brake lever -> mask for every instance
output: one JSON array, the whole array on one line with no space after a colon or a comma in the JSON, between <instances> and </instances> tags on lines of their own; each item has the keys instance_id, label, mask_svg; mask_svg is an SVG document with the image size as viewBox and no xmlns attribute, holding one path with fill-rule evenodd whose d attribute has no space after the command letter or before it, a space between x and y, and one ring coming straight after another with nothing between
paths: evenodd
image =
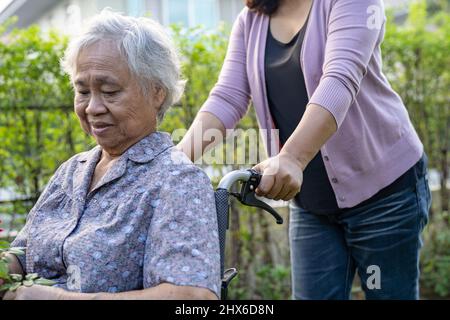
<instances>
[{"instance_id":1,"label":"brake lever","mask_svg":"<svg viewBox=\"0 0 450 320\"><path fill-rule=\"evenodd\" d=\"M269 205L263 201L256 198L255 191L260 182L261 178L261 174L255 170L249 169L251 175L248 181L242 182L241 190L239 194L232 194L243 204L249 206L261 208L271 214L275 219L277 224L283 224L283 218Z\"/></svg>"}]
</instances>

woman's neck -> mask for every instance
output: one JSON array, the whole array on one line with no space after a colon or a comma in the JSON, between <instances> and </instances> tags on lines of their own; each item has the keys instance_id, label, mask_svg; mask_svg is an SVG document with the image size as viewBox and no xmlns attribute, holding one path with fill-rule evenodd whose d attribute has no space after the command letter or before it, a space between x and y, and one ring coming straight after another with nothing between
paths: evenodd
<instances>
[{"instance_id":1,"label":"woman's neck","mask_svg":"<svg viewBox=\"0 0 450 320\"><path fill-rule=\"evenodd\" d=\"M302 11L305 6L308 7L309 5L313 0L281 0L280 5L277 10L276 14L287 15L292 14L292 12Z\"/></svg>"},{"instance_id":2,"label":"woman's neck","mask_svg":"<svg viewBox=\"0 0 450 320\"><path fill-rule=\"evenodd\" d=\"M285 43L289 43L293 38L305 24L307 20L312 4L312 0L285 0L290 1L288 4L286 3L277 10L270 18L270 31L273 37L279 41ZM297 4L293 7L292 4Z\"/></svg>"},{"instance_id":3,"label":"woman's neck","mask_svg":"<svg viewBox=\"0 0 450 320\"><path fill-rule=\"evenodd\" d=\"M117 160L121 155L122 154L117 154L109 153L103 149L102 152L100 160L100 162L104 164L108 164Z\"/></svg>"},{"instance_id":4,"label":"woman's neck","mask_svg":"<svg viewBox=\"0 0 450 320\"><path fill-rule=\"evenodd\" d=\"M101 159L107 163L116 160L124 153L130 148L141 140L145 137L157 131L156 127L150 126L144 130L137 136L131 137L123 143L113 146L101 145L102 149L102 155Z\"/></svg>"}]
</instances>

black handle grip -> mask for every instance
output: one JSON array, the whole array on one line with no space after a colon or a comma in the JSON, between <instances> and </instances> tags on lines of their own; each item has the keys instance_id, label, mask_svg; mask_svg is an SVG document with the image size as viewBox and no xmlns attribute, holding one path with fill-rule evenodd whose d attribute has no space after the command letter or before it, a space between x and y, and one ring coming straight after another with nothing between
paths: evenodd
<instances>
[{"instance_id":1,"label":"black handle grip","mask_svg":"<svg viewBox=\"0 0 450 320\"><path fill-rule=\"evenodd\" d=\"M241 203L248 206L258 207L270 213L275 219L278 225L283 223L283 218L269 205L263 201L257 199L255 195L255 191L259 184L262 176L260 173L254 170L250 169L251 175L248 181L244 182L239 196L238 198Z\"/></svg>"}]
</instances>

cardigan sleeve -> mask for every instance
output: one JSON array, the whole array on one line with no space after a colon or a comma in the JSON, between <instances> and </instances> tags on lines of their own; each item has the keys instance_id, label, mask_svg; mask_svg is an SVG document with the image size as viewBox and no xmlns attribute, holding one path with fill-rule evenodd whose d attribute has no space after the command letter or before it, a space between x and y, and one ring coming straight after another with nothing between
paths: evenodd
<instances>
[{"instance_id":1,"label":"cardigan sleeve","mask_svg":"<svg viewBox=\"0 0 450 320\"><path fill-rule=\"evenodd\" d=\"M382 41L385 18L383 0L334 0L331 6L328 23L328 28L323 69L323 73L318 86L312 95L309 104L317 104L328 110L334 117L339 128L357 94L376 46Z\"/></svg>"},{"instance_id":2,"label":"cardigan sleeve","mask_svg":"<svg viewBox=\"0 0 450 320\"><path fill-rule=\"evenodd\" d=\"M233 26L230 37L227 52L219 77L218 81L210 93L208 98L200 110L200 112L210 112L220 119L227 129L232 129L246 113L248 109L250 98L250 90L247 75L246 60L247 58L245 40L245 29L244 31L245 19L248 11L245 7L239 15Z\"/></svg>"}]
</instances>

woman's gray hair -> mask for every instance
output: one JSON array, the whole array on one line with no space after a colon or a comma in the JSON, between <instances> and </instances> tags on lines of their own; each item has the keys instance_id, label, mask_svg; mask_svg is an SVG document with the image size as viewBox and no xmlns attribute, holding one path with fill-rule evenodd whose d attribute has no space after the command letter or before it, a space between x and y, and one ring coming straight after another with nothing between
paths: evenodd
<instances>
[{"instance_id":1,"label":"woman's gray hair","mask_svg":"<svg viewBox=\"0 0 450 320\"><path fill-rule=\"evenodd\" d=\"M63 67L73 81L77 59L80 51L89 46L102 40L111 40L117 42L119 50L126 60L130 71L136 78L141 87L143 94L148 95L152 85L159 85L165 91L166 96L157 116L160 123L169 107L178 102L183 93L185 81L181 79L180 61L175 47L170 37L164 28L158 23L148 18L138 18L126 16L119 13L113 12L109 9L105 9L100 13L92 18L84 31L70 42L62 61Z\"/></svg>"}]
</instances>

